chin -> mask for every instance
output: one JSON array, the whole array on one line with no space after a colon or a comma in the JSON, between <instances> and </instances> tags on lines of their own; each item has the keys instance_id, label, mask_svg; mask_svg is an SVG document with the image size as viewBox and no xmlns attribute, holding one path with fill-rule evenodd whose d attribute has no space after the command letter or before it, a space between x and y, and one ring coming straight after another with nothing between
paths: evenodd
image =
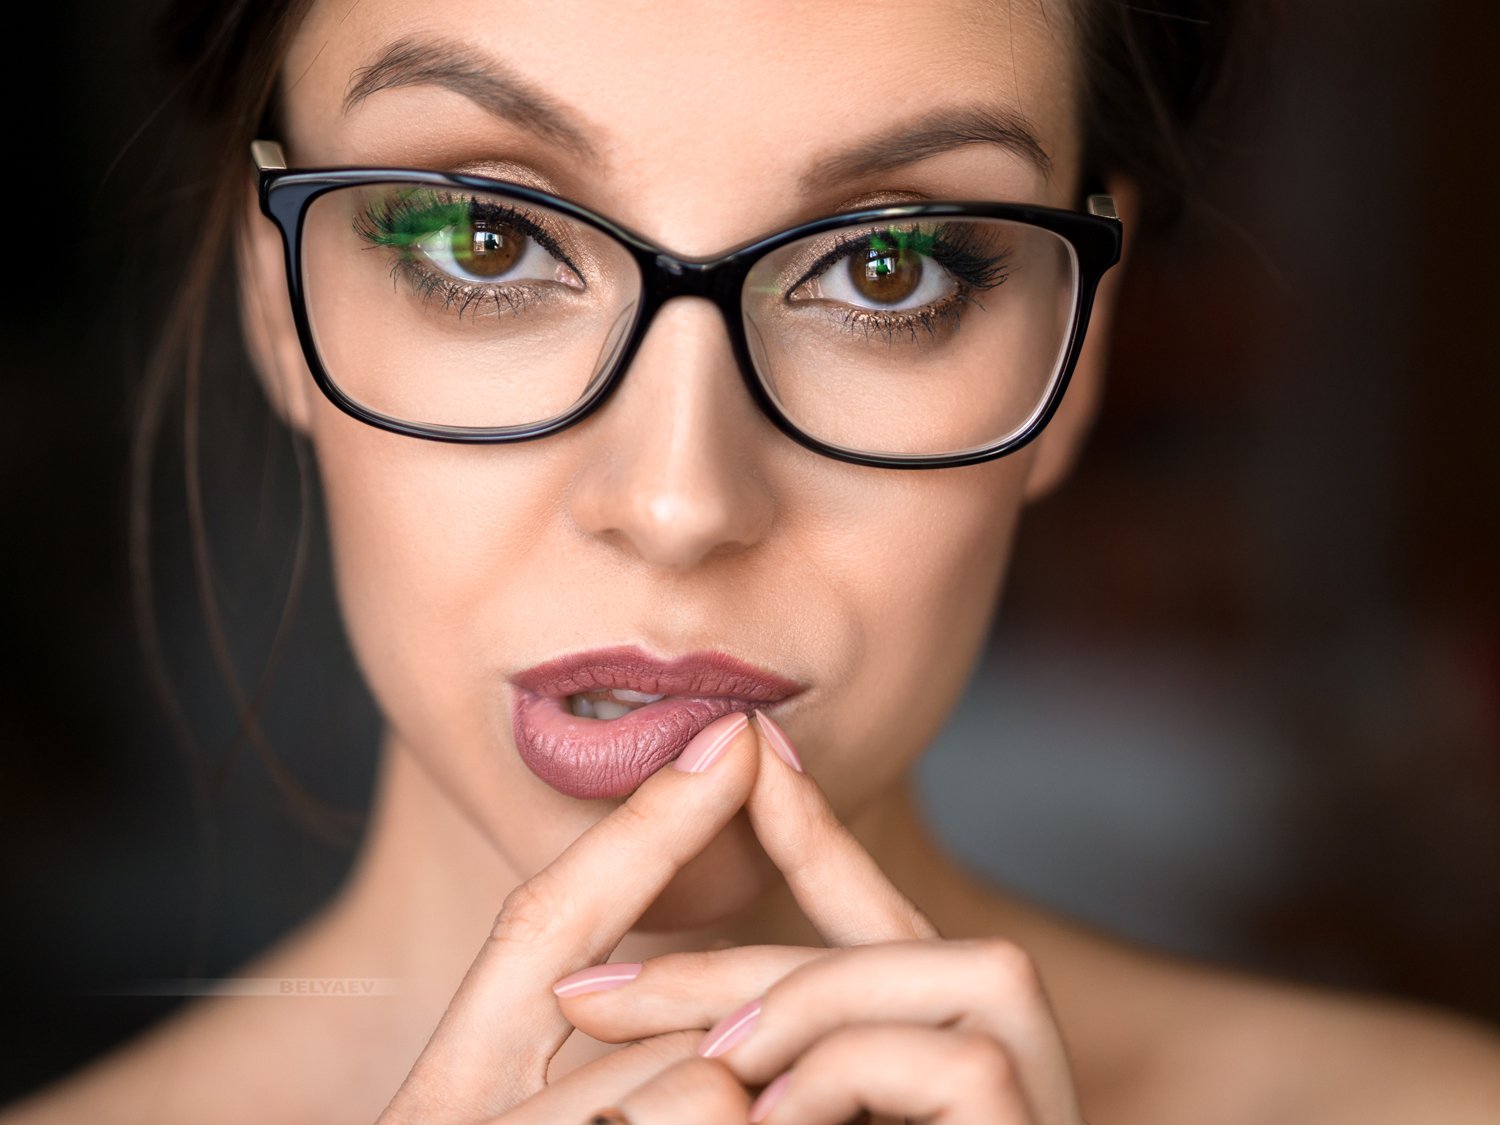
<instances>
[{"instance_id":1,"label":"chin","mask_svg":"<svg viewBox=\"0 0 1500 1125\"><path fill-rule=\"evenodd\" d=\"M782 877L759 844L745 812L741 809L709 846L685 865L646 910L632 929L646 934L689 931L722 923L748 910Z\"/></svg>"}]
</instances>

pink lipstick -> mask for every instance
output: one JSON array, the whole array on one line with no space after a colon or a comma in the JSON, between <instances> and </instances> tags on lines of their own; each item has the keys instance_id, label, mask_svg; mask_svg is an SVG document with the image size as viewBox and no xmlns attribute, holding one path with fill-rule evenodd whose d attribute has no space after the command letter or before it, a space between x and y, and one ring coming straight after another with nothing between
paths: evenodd
<instances>
[{"instance_id":1,"label":"pink lipstick","mask_svg":"<svg viewBox=\"0 0 1500 1125\"><path fill-rule=\"evenodd\" d=\"M716 651L693 652L667 662L656 660L636 646L625 645L579 653L542 663L510 677L515 690L512 709L514 738L519 753L531 771L559 792L581 799L623 798L679 753L698 732L725 713L768 706L797 694L806 686ZM571 713L567 700L576 694L599 700L598 711L619 717L595 718Z\"/></svg>"}]
</instances>

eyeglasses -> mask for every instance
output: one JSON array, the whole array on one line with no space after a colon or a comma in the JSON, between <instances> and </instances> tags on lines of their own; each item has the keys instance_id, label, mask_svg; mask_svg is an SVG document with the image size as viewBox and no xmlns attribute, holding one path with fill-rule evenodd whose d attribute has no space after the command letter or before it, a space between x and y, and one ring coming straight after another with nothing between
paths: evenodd
<instances>
[{"instance_id":1,"label":"eyeglasses","mask_svg":"<svg viewBox=\"0 0 1500 1125\"><path fill-rule=\"evenodd\" d=\"M741 376L753 399L780 430L809 449L847 462L897 468L933 468L981 462L1012 452L1037 435L1056 409L1078 358L1098 280L1120 258L1121 230L1111 196L1089 195L1087 213L1008 202L933 202L881 206L816 219L751 241L716 257L683 258L583 206L530 187L467 174L392 168L289 169L277 141L252 142L261 209L282 231L295 322L310 371L331 402L362 421L392 432L451 442L501 443L536 439L571 426L601 407L623 378L657 311L673 297L703 296L721 310Z\"/></svg>"}]
</instances>

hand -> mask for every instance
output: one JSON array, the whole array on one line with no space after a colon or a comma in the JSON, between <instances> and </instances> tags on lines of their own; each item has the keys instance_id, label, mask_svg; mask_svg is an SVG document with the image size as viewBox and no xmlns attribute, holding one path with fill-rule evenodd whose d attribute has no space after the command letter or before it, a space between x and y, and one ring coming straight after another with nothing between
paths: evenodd
<instances>
[{"instance_id":1,"label":"hand","mask_svg":"<svg viewBox=\"0 0 1500 1125\"><path fill-rule=\"evenodd\" d=\"M623 1042L718 1021L701 1040L699 1055L673 1063L614 1104L601 1119L648 1125L754 1122L838 1125L865 1109L890 1117L968 1125L1079 1125L1081 1120L1064 1047L1032 960L1016 946L1000 939L942 940L929 920L893 886L866 851L836 818L812 777L776 763L771 744L786 737L772 722L765 722L759 769L746 808L764 849L785 875L797 902L831 948L744 947L715 952L672 954L647 960L633 980L602 991L564 991L562 1010L577 1027L602 1041ZM752 1106L743 1086L766 1086Z\"/></svg>"},{"instance_id":2,"label":"hand","mask_svg":"<svg viewBox=\"0 0 1500 1125\"><path fill-rule=\"evenodd\" d=\"M736 713L711 723L672 765L653 774L624 803L586 831L545 868L507 895L486 941L412 1069L380 1117L377 1125L471 1125L500 1116L505 1125L536 1125L583 1120L595 1106L612 1102L677 1060L690 1059L707 1023L677 1025L580 1067L548 1085L547 1066L572 1030L550 986L561 976L606 957L682 867L704 849L746 802L761 764L758 742L744 714ZM680 768L706 747L718 748L711 767L695 774Z\"/></svg>"}]
</instances>

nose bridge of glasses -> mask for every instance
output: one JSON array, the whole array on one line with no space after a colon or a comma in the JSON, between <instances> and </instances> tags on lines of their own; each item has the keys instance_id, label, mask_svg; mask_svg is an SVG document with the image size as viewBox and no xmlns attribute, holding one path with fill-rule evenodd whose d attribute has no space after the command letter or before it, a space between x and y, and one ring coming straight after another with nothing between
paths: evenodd
<instances>
[{"instance_id":1,"label":"nose bridge of glasses","mask_svg":"<svg viewBox=\"0 0 1500 1125\"><path fill-rule=\"evenodd\" d=\"M640 351L663 309L677 298L696 298L715 309L728 342L728 359L738 370L753 400L760 403L764 395L758 388L752 366L741 353L740 337L744 330L740 308L740 291L746 271L735 254L714 258L690 258L656 251L640 258L643 288L637 306L627 310L616 323L601 353L601 366L585 397L604 383L616 384L637 364Z\"/></svg>"},{"instance_id":2,"label":"nose bridge of glasses","mask_svg":"<svg viewBox=\"0 0 1500 1125\"><path fill-rule=\"evenodd\" d=\"M658 305L671 297L686 296L703 297L727 311L738 301L736 264L738 260L736 256L713 258L688 258L661 251L653 255L646 272L645 285L648 305Z\"/></svg>"},{"instance_id":3,"label":"nose bridge of glasses","mask_svg":"<svg viewBox=\"0 0 1500 1125\"><path fill-rule=\"evenodd\" d=\"M628 349L616 349L616 359L620 350L633 353L648 332L665 304L676 298L701 298L718 310L733 349L740 315L740 289L744 271L736 255L716 258L688 258L661 251L643 261L643 289L634 343Z\"/></svg>"}]
</instances>

